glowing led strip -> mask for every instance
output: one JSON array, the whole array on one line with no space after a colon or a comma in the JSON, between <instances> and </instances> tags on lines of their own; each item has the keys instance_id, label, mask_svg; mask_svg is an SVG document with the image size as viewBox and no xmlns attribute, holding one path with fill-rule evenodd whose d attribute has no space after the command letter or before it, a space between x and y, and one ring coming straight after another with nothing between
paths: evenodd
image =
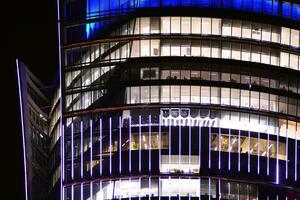
<instances>
[{"instance_id":1,"label":"glowing led strip","mask_svg":"<svg viewBox=\"0 0 300 200\"><path fill-rule=\"evenodd\" d=\"M19 66L19 62L17 58L16 60L17 74L18 82L19 100L20 107L20 111L22 131L22 136L23 154L24 169L24 173L25 185L24 183L25 191L25 200L28 200L28 194L27 177L27 162L26 153L25 136L25 129L23 111L22 93L21 84L20 71Z\"/></svg>"}]
</instances>

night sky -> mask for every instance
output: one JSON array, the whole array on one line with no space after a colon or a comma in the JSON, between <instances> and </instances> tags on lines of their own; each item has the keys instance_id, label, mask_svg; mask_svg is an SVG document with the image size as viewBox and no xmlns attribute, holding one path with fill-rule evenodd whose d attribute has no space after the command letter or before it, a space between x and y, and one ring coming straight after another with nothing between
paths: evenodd
<instances>
[{"instance_id":1,"label":"night sky","mask_svg":"<svg viewBox=\"0 0 300 200\"><path fill-rule=\"evenodd\" d=\"M4 13L7 9L11 12L3 18L4 23L1 27L1 32L4 36L1 40L3 51L1 58L4 58L4 62L1 63L2 73L2 88L4 88L5 94L9 94L7 98L2 98L3 103L2 106L2 115L5 123L1 123L2 127L10 125L2 130L2 135L6 136L2 140L2 145L4 153L2 153L1 164L4 169L1 174L5 176L10 174L3 183L7 189L0 189L10 195L11 199L25 199L22 151L21 129L19 115L19 108L15 59L18 58L22 60L39 79L47 85L51 85L57 72L58 60L57 31L56 0L26 0L24 1L10 1L9 5L1 6ZM1 96L4 97L3 93Z\"/></svg>"}]
</instances>

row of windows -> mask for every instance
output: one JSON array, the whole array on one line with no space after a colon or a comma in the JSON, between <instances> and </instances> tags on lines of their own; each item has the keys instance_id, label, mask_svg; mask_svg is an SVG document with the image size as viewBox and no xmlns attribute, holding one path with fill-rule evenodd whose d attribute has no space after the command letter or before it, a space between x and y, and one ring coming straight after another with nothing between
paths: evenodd
<instances>
[{"instance_id":1,"label":"row of windows","mask_svg":"<svg viewBox=\"0 0 300 200\"><path fill-rule=\"evenodd\" d=\"M74 90L77 88L84 89L90 87L91 84L95 84L96 81L98 82L96 84L100 84L104 82L103 80L105 76L107 76L115 66L113 65L109 66L106 66L94 68L89 69L79 70L68 72L65 73L65 86L67 89L72 88L74 88Z\"/></svg>"},{"instance_id":2,"label":"row of windows","mask_svg":"<svg viewBox=\"0 0 300 200\"><path fill-rule=\"evenodd\" d=\"M215 42L203 40L142 40L138 41L136 40L132 42L131 57L139 57L172 56L195 57L208 57L217 58L238 60L261 63L264 64L279 66L296 70L299 70L299 56L296 54L280 51L266 47L260 47L262 46L244 44L227 42ZM111 53L112 58L117 58Z\"/></svg>"},{"instance_id":3,"label":"row of windows","mask_svg":"<svg viewBox=\"0 0 300 200\"><path fill-rule=\"evenodd\" d=\"M248 108L258 110L258 109L267 111L278 112L300 117L300 100L297 107L297 99L290 98L261 92L228 88L213 87L205 86L173 85L165 85L161 86L146 86L126 87L126 98L125 102L128 104L153 103L176 103L185 104L194 103L219 105L239 107L242 108Z\"/></svg>"},{"instance_id":4,"label":"row of windows","mask_svg":"<svg viewBox=\"0 0 300 200\"><path fill-rule=\"evenodd\" d=\"M231 111L199 109L179 108L163 108L157 111L160 114L152 114L151 125L156 126L182 126L218 127L228 129L240 130L257 132L270 134L273 135L279 135L283 137L300 140L300 124L295 121L280 118L280 119L263 115L244 113ZM138 116L136 112L132 113L128 110L124 110L123 114L121 127L128 127L129 123L128 121L130 118L130 127L149 126L149 112L141 112ZM70 135L71 124L74 124L74 132L81 132L80 126L81 122L79 117L66 118L66 133ZM84 130L88 130L90 125L89 122L83 122ZM141 123L139 123L139 116L141 116ZM95 125L100 125L96 123Z\"/></svg>"},{"instance_id":5,"label":"row of windows","mask_svg":"<svg viewBox=\"0 0 300 200\"><path fill-rule=\"evenodd\" d=\"M65 100L65 108L67 112L72 111L80 110L82 109L86 109L99 99L104 96L104 95L106 92L106 90L93 90L95 91L90 91L77 93L69 95L66 95Z\"/></svg>"},{"instance_id":6,"label":"row of windows","mask_svg":"<svg viewBox=\"0 0 300 200\"><path fill-rule=\"evenodd\" d=\"M237 153L247 153L253 155L265 157L276 158L283 160L286 160L287 157L286 152L286 144L282 142L279 142L277 147L276 141L272 141L270 140L252 137L240 136L233 135L213 133L211 137L211 150L216 151L228 152Z\"/></svg>"},{"instance_id":7,"label":"row of windows","mask_svg":"<svg viewBox=\"0 0 300 200\"><path fill-rule=\"evenodd\" d=\"M268 24L257 23L248 21L235 20L229 19L198 17L178 17L173 16L169 17L148 17L136 18L134 21L124 25L118 30L112 33L111 36L120 35L128 35L135 34L133 35L144 34L184 34L219 35L227 37L233 37L250 39L278 43L295 47L299 47L299 30L292 29L284 27L273 26ZM134 25L134 31L132 31L133 27Z\"/></svg>"},{"instance_id":8,"label":"row of windows","mask_svg":"<svg viewBox=\"0 0 300 200\"><path fill-rule=\"evenodd\" d=\"M223 199L238 199L242 200L253 199L258 199L258 191L257 186L244 183L226 181L203 178L194 178L184 177L178 178L172 177L158 178L148 177L150 178L128 179L124 178L124 179L105 181L96 182L82 185L74 185L64 188L65 199L68 200L74 199L75 200L85 200L116 199L142 197L185 197L214 198L214 200L218 196Z\"/></svg>"},{"instance_id":9,"label":"row of windows","mask_svg":"<svg viewBox=\"0 0 300 200\"><path fill-rule=\"evenodd\" d=\"M247 61L283 67L292 69L299 70L299 55L285 51L281 51L277 49L273 49L268 47L230 42L221 42L206 40L162 40L154 39L152 40L135 40L131 43L107 44L103 44L99 45L87 46L80 48L70 49L66 51L65 66L85 66L93 62L121 62L130 57L134 58L137 57L177 56L188 57L206 57L228 59Z\"/></svg>"},{"instance_id":10,"label":"row of windows","mask_svg":"<svg viewBox=\"0 0 300 200\"><path fill-rule=\"evenodd\" d=\"M153 67L149 68L140 68L140 79L145 80L187 80L200 80L215 81L219 81L237 83L248 84L271 88L275 89L279 89L296 93L300 93L300 82L298 82L298 88L297 85L297 80L278 80L262 77L256 76L252 76L248 74L244 73L239 74L237 73L219 72L215 71L201 70L203 71L197 70L164 69L161 70L157 67Z\"/></svg>"}]
</instances>

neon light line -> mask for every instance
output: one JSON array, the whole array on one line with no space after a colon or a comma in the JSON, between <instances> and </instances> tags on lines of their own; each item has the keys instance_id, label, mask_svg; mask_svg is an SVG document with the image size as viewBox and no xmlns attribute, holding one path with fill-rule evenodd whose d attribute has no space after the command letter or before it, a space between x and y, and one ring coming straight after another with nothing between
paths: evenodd
<instances>
[{"instance_id":1,"label":"neon light line","mask_svg":"<svg viewBox=\"0 0 300 200\"><path fill-rule=\"evenodd\" d=\"M17 58L16 60L17 73L18 85L19 97L20 111L22 131L22 139L23 153L24 171L24 178L25 184L24 182L25 192L25 200L28 200L28 194L27 177L27 161L26 154L25 131L24 118L22 97L21 80L20 75L19 62Z\"/></svg>"}]
</instances>

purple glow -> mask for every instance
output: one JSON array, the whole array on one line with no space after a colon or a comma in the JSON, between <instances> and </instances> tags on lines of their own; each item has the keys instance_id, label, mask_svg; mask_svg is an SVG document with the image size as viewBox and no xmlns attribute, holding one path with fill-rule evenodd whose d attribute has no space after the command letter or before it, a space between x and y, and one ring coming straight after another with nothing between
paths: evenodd
<instances>
[{"instance_id":1,"label":"purple glow","mask_svg":"<svg viewBox=\"0 0 300 200\"><path fill-rule=\"evenodd\" d=\"M240 136L241 138L241 132L239 129L238 135L239 133L238 138L238 149L241 149L240 145L241 146L240 140L241 140ZM241 164L240 163L240 157L241 159L240 155L240 151L238 151L238 171L240 171Z\"/></svg>"},{"instance_id":2,"label":"purple glow","mask_svg":"<svg viewBox=\"0 0 300 200\"><path fill-rule=\"evenodd\" d=\"M141 117L139 114L139 172L141 172L141 150L142 146L141 131Z\"/></svg>"},{"instance_id":3,"label":"purple glow","mask_svg":"<svg viewBox=\"0 0 300 200\"><path fill-rule=\"evenodd\" d=\"M210 150L211 146L211 127L209 127L209 146L208 151L209 155L207 156L209 156L208 160L209 158L208 165L209 170L211 167L211 148Z\"/></svg>"},{"instance_id":4,"label":"purple glow","mask_svg":"<svg viewBox=\"0 0 300 200\"><path fill-rule=\"evenodd\" d=\"M72 122L71 127L71 177L73 181L74 178L74 135L73 137L74 133L74 125Z\"/></svg>"},{"instance_id":5,"label":"purple glow","mask_svg":"<svg viewBox=\"0 0 300 200\"><path fill-rule=\"evenodd\" d=\"M99 168L100 172L100 175L102 175L102 118L100 118L99 123L99 127L100 141L100 168L99 166L100 170Z\"/></svg>"},{"instance_id":6,"label":"purple glow","mask_svg":"<svg viewBox=\"0 0 300 200\"><path fill-rule=\"evenodd\" d=\"M199 134L199 156L198 154L199 158L199 169L200 167L199 172L201 168L201 151L202 153L201 149L201 145L202 147L201 142L201 138L202 134L201 133L201 128L199 124L198 128Z\"/></svg>"},{"instance_id":7,"label":"purple glow","mask_svg":"<svg viewBox=\"0 0 300 200\"><path fill-rule=\"evenodd\" d=\"M112 174L112 147L113 149L112 144L112 120L110 116L109 121L109 172L111 176Z\"/></svg>"},{"instance_id":8,"label":"purple glow","mask_svg":"<svg viewBox=\"0 0 300 200\"><path fill-rule=\"evenodd\" d=\"M257 169L257 173L260 174L260 132L258 132L258 156Z\"/></svg>"},{"instance_id":9,"label":"purple glow","mask_svg":"<svg viewBox=\"0 0 300 200\"><path fill-rule=\"evenodd\" d=\"M58 51L59 63L58 61L59 69L59 83L60 99L60 103L59 109L61 114L62 112L62 90L62 67L61 48L61 42L60 17L60 5L59 0L56 1L57 9L57 18L58 24L57 22L58 34ZM61 142L60 146L61 162L61 169L60 188L60 199L63 200L64 200L63 179L64 179L64 165L63 167L64 159L63 154L64 142L62 139L62 132L61 135ZM63 126L62 122L62 115L59 123L60 129L61 133L62 131Z\"/></svg>"},{"instance_id":10,"label":"purple glow","mask_svg":"<svg viewBox=\"0 0 300 200\"><path fill-rule=\"evenodd\" d=\"M276 183L279 184L279 161L278 156L279 152L278 148L279 150L279 131L277 134L276 152Z\"/></svg>"},{"instance_id":11,"label":"purple glow","mask_svg":"<svg viewBox=\"0 0 300 200\"><path fill-rule=\"evenodd\" d=\"M93 172L92 163L93 159L92 155L93 153L93 147L92 149L93 141L93 134L92 136L93 127L92 120L90 120L90 175L92 178Z\"/></svg>"},{"instance_id":12,"label":"purple glow","mask_svg":"<svg viewBox=\"0 0 300 200\"><path fill-rule=\"evenodd\" d=\"M250 131L248 131L248 164L247 162L248 166L248 173L250 173Z\"/></svg>"},{"instance_id":13,"label":"purple glow","mask_svg":"<svg viewBox=\"0 0 300 200\"><path fill-rule=\"evenodd\" d=\"M178 159L179 164L179 168L181 168L181 153L182 155L181 150L181 138L182 132L181 134L181 129L182 127L180 122L178 127L179 131L179 161Z\"/></svg>"},{"instance_id":14,"label":"purple glow","mask_svg":"<svg viewBox=\"0 0 300 200\"><path fill-rule=\"evenodd\" d=\"M298 163L297 154L298 154L297 149L297 140L296 133L298 132L295 132L295 181L297 181L297 161ZM298 129L298 126L297 127Z\"/></svg>"},{"instance_id":15,"label":"purple glow","mask_svg":"<svg viewBox=\"0 0 300 200\"><path fill-rule=\"evenodd\" d=\"M218 141L218 151L219 157L218 164L218 168L221 169L221 130L219 127Z\"/></svg>"},{"instance_id":16,"label":"purple glow","mask_svg":"<svg viewBox=\"0 0 300 200\"><path fill-rule=\"evenodd\" d=\"M161 167L161 146L162 148L161 141L161 117L159 114L159 172L161 170L160 165Z\"/></svg>"},{"instance_id":17,"label":"purple glow","mask_svg":"<svg viewBox=\"0 0 300 200\"><path fill-rule=\"evenodd\" d=\"M62 128L61 136L62 142L62 160L63 158L62 165L62 181L66 180L65 179L65 142L64 144L65 140L65 125L63 125Z\"/></svg>"},{"instance_id":18,"label":"purple glow","mask_svg":"<svg viewBox=\"0 0 300 200\"><path fill-rule=\"evenodd\" d=\"M81 178L83 178L83 123L81 120L80 125L80 139L81 137L80 141L80 145L81 151L80 149L81 153L81 170L80 168L81 172L80 170Z\"/></svg>"},{"instance_id":19,"label":"purple glow","mask_svg":"<svg viewBox=\"0 0 300 200\"><path fill-rule=\"evenodd\" d=\"M131 115L129 118L129 173L131 173Z\"/></svg>"},{"instance_id":20,"label":"purple glow","mask_svg":"<svg viewBox=\"0 0 300 200\"><path fill-rule=\"evenodd\" d=\"M16 60L17 73L18 85L19 98L20 110L21 121L22 137L23 154L24 168L24 175L25 185L24 183L25 189L25 200L28 200L28 196L27 179L27 167L26 169L27 163L26 154L25 137L25 130L23 114L23 106L22 97L21 82L20 75L19 62L17 58Z\"/></svg>"},{"instance_id":21,"label":"purple glow","mask_svg":"<svg viewBox=\"0 0 300 200\"><path fill-rule=\"evenodd\" d=\"M151 142L152 144L151 137L151 115L149 115L149 148L148 152L149 156L149 161L148 165L149 169L149 172L151 172Z\"/></svg>"},{"instance_id":22,"label":"purple glow","mask_svg":"<svg viewBox=\"0 0 300 200\"><path fill-rule=\"evenodd\" d=\"M71 188L71 200L74 200L74 185L72 185Z\"/></svg>"},{"instance_id":23,"label":"purple glow","mask_svg":"<svg viewBox=\"0 0 300 200\"><path fill-rule=\"evenodd\" d=\"M121 128L122 124L121 126L122 121L120 116L119 118L119 172L121 175L122 168L121 161L122 163L121 155L121 151L122 149L121 150L122 145L121 134L122 133Z\"/></svg>"}]
</instances>

